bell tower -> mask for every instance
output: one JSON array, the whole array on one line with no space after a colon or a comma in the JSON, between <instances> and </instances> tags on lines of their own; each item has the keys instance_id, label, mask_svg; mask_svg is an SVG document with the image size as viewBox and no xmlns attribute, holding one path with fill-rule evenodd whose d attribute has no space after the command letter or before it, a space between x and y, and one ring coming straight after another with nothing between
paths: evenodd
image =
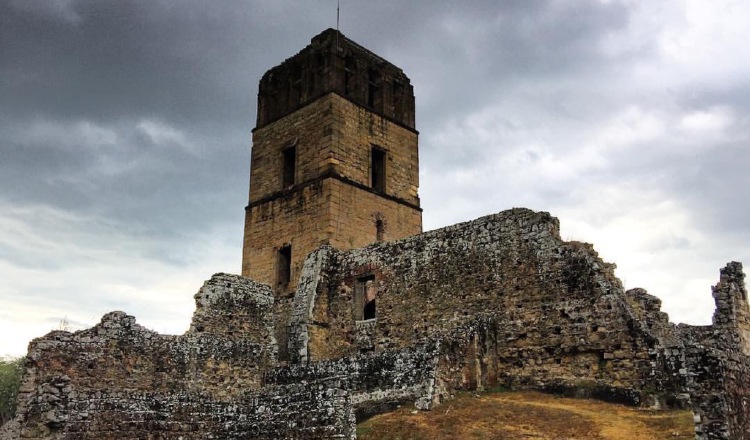
<instances>
[{"instance_id":1,"label":"bell tower","mask_svg":"<svg viewBox=\"0 0 750 440\"><path fill-rule=\"evenodd\" d=\"M408 77L399 68L347 38L337 30L328 29L312 39L310 44L295 55L265 73L259 83L257 123L253 131L249 199L245 220L242 275L273 286L279 301L292 296L306 255L324 243L342 249L362 247L378 241L399 239L422 232L421 210L418 194L418 133L415 128L415 109L413 88Z\"/></svg>"}]
</instances>

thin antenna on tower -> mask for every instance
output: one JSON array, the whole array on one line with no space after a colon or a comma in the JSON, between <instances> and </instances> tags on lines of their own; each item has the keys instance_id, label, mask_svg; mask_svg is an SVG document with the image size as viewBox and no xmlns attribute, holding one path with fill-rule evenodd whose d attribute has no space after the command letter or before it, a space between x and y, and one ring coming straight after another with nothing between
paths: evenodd
<instances>
[{"instance_id":1,"label":"thin antenna on tower","mask_svg":"<svg viewBox=\"0 0 750 440\"><path fill-rule=\"evenodd\" d=\"M336 48L338 51L339 47L339 32L340 12L340 0L337 0L337 7L336 28Z\"/></svg>"}]
</instances>

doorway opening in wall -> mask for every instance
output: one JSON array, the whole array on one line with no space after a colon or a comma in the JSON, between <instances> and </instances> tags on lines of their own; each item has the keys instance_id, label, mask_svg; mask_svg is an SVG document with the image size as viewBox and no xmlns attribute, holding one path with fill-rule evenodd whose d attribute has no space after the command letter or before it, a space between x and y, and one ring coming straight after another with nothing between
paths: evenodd
<instances>
[{"instance_id":1,"label":"doorway opening in wall","mask_svg":"<svg viewBox=\"0 0 750 440\"><path fill-rule=\"evenodd\" d=\"M295 181L296 167L296 146L291 146L283 149L283 162L282 185L284 189L290 186L294 185Z\"/></svg>"},{"instance_id":2,"label":"doorway opening in wall","mask_svg":"<svg viewBox=\"0 0 750 440\"><path fill-rule=\"evenodd\" d=\"M360 321L374 319L376 318L376 302L377 290L374 275L369 275L358 278L356 281L355 290L355 320Z\"/></svg>"},{"instance_id":3,"label":"doorway opening in wall","mask_svg":"<svg viewBox=\"0 0 750 440\"><path fill-rule=\"evenodd\" d=\"M374 147L371 150L371 186L373 190L381 193L385 192L385 178L386 156L386 152L380 148Z\"/></svg>"},{"instance_id":4,"label":"doorway opening in wall","mask_svg":"<svg viewBox=\"0 0 750 440\"><path fill-rule=\"evenodd\" d=\"M278 252L277 271L277 275L278 285L285 285L289 283L291 279L291 263L292 251L291 246L292 245L288 244L281 247Z\"/></svg>"}]
</instances>

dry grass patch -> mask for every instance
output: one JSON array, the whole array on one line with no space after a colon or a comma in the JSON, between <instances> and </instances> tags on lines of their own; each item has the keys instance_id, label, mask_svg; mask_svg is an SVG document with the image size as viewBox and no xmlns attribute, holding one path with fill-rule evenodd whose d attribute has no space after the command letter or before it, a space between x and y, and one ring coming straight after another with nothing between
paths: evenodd
<instances>
[{"instance_id":1,"label":"dry grass patch","mask_svg":"<svg viewBox=\"0 0 750 440\"><path fill-rule=\"evenodd\" d=\"M603 440L686 440L694 438L692 415L690 411L649 411L591 400L562 398L534 392L520 392L475 395L463 394L430 412L422 412L407 408L374 417L358 425L358 438L362 440L438 440L445 439L528 440L532 439L547 440L580 439Z\"/></svg>"}]
</instances>

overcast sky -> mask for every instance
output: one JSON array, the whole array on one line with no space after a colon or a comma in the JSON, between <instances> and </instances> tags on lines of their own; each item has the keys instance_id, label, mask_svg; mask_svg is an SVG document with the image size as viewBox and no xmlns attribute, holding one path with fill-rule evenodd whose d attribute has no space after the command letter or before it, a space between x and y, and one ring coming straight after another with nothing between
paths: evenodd
<instances>
[{"instance_id":1,"label":"overcast sky","mask_svg":"<svg viewBox=\"0 0 750 440\"><path fill-rule=\"evenodd\" d=\"M341 30L347 36L404 69L415 88L420 146L420 190L426 231L517 206L548 211L561 220L563 239L591 242L603 258L618 265L617 273L627 288L642 287L663 299L663 308L675 322L710 323L713 306L711 287L718 279L718 269L732 259L750 264L750 55L750 4L747 0L405 1L341 0ZM188 328L196 290L215 272L239 273L258 79L264 72L305 47L313 36L336 23L336 1L0 0L0 354L23 355L29 340L60 326L63 320L73 330L93 325L107 312L120 309L136 316L140 323L160 332L181 333Z\"/></svg>"}]
</instances>

